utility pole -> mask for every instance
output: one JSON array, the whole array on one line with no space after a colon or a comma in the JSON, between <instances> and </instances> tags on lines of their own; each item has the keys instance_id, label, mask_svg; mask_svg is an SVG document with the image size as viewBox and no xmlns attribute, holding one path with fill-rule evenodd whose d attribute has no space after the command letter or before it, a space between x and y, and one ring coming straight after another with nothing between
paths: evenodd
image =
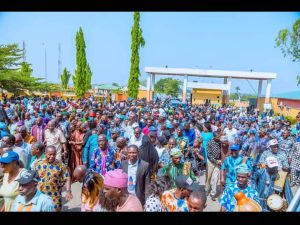
<instances>
[{"instance_id":1,"label":"utility pole","mask_svg":"<svg viewBox=\"0 0 300 225\"><path fill-rule=\"evenodd\" d=\"M23 43L23 62L26 62L26 44L24 40Z\"/></svg>"},{"instance_id":2,"label":"utility pole","mask_svg":"<svg viewBox=\"0 0 300 225\"><path fill-rule=\"evenodd\" d=\"M43 44L45 47L45 79L47 82L47 54L46 45L44 42Z\"/></svg>"},{"instance_id":3,"label":"utility pole","mask_svg":"<svg viewBox=\"0 0 300 225\"><path fill-rule=\"evenodd\" d=\"M59 42L58 47L58 79L60 79L61 73L61 67L62 63L61 56L61 45Z\"/></svg>"}]
</instances>

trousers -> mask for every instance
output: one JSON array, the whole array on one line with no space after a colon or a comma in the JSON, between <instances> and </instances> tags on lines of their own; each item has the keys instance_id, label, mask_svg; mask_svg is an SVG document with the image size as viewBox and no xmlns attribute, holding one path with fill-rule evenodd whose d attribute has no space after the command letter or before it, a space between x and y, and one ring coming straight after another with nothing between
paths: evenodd
<instances>
[{"instance_id":1,"label":"trousers","mask_svg":"<svg viewBox=\"0 0 300 225\"><path fill-rule=\"evenodd\" d=\"M207 166L206 175L205 188L206 192L212 194L210 195L215 196L217 193L217 188L220 184L220 169L216 166L209 160L207 160Z\"/></svg>"}]
</instances>

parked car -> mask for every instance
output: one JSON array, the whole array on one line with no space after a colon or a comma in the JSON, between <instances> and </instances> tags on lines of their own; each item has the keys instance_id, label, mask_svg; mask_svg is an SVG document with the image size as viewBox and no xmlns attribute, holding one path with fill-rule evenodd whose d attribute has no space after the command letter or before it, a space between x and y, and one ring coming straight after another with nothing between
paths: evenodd
<instances>
[{"instance_id":1,"label":"parked car","mask_svg":"<svg viewBox=\"0 0 300 225\"><path fill-rule=\"evenodd\" d=\"M178 99L170 99L169 104L171 107L182 107L186 110L188 106L186 102L183 102Z\"/></svg>"}]
</instances>

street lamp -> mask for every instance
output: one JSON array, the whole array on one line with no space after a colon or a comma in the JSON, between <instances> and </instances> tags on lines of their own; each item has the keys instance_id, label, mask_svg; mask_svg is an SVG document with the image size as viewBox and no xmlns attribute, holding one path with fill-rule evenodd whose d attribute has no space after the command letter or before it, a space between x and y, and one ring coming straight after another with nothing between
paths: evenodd
<instances>
[{"instance_id":1,"label":"street lamp","mask_svg":"<svg viewBox=\"0 0 300 225\"><path fill-rule=\"evenodd\" d=\"M44 43L41 44L44 46L45 46L45 79L47 82L47 55L46 44Z\"/></svg>"}]
</instances>

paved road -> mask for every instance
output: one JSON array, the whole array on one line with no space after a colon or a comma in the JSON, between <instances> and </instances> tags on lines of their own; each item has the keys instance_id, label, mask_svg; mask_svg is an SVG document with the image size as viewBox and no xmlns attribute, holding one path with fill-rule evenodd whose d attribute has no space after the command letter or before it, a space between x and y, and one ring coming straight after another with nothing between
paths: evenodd
<instances>
[{"instance_id":1,"label":"paved road","mask_svg":"<svg viewBox=\"0 0 300 225\"><path fill-rule=\"evenodd\" d=\"M71 211L76 212L80 211L80 207L81 203L80 200L81 188L81 184L77 182L75 183L73 183L71 189L72 187L73 198L71 201L67 202L66 202L64 198L63 199L63 202L65 202L63 205L62 211ZM220 203L219 205L218 201L212 201L210 197L208 195L207 200L207 206L204 211L211 212L216 212L220 210ZM205 181L205 176L203 175L200 180L200 184L203 185ZM297 187L293 187L292 190L295 195L297 188ZM64 197L65 196L65 192L63 192L63 197Z\"/></svg>"}]
</instances>

